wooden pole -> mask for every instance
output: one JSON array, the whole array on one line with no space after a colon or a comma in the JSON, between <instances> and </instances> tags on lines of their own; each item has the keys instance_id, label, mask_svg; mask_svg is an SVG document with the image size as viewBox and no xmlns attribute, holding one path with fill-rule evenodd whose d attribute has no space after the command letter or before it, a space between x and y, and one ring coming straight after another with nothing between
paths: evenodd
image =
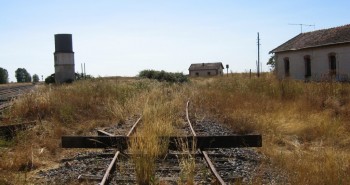
<instances>
[{"instance_id":1,"label":"wooden pole","mask_svg":"<svg viewBox=\"0 0 350 185\"><path fill-rule=\"evenodd\" d=\"M260 77L260 44L259 31L257 34L258 38L257 36L258 46L258 55L257 70L257 76Z\"/></svg>"},{"instance_id":2,"label":"wooden pole","mask_svg":"<svg viewBox=\"0 0 350 185\"><path fill-rule=\"evenodd\" d=\"M81 76L83 77L84 72L83 68L83 64L81 62Z\"/></svg>"}]
</instances>

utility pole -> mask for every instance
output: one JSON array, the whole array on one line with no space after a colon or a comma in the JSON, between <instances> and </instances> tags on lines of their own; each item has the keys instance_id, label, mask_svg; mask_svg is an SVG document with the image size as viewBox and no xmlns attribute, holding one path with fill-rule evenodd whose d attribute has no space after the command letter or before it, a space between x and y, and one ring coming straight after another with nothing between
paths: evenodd
<instances>
[{"instance_id":1,"label":"utility pole","mask_svg":"<svg viewBox=\"0 0 350 185\"><path fill-rule=\"evenodd\" d=\"M84 79L86 79L86 73L85 62L84 65Z\"/></svg>"},{"instance_id":2,"label":"utility pole","mask_svg":"<svg viewBox=\"0 0 350 185\"><path fill-rule=\"evenodd\" d=\"M260 44L259 31L257 34L257 39L258 53L257 68L257 76L260 77Z\"/></svg>"},{"instance_id":3,"label":"utility pole","mask_svg":"<svg viewBox=\"0 0 350 185\"><path fill-rule=\"evenodd\" d=\"M81 63L81 77L83 77L84 72L83 67L83 63Z\"/></svg>"}]
</instances>

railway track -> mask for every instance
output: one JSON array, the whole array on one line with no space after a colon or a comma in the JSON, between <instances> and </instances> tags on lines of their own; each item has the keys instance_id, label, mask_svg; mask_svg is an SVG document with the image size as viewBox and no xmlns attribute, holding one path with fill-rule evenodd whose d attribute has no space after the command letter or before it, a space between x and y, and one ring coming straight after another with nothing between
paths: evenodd
<instances>
[{"instance_id":1,"label":"railway track","mask_svg":"<svg viewBox=\"0 0 350 185\"><path fill-rule=\"evenodd\" d=\"M29 84L20 84L22 85L8 86L1 86L0 89L0 112L12 105L12 100L17 97L32 90L35 85Z\"/></svg>"},{"instance_id":2,"label":"railway track","mask_svg":"<svg viewBox=\"0 0 350 185\"><path fill-rule=\"evenodd\" d=\"M117 162L117 160L120 154L120 151L117 151L114 156L106 171L100 184L101 185L109 184L112 178L111 179L112 172L114 172L116 168ZM135 123L131 128L126 135L127 136L129 137L130 136L135 132L135 129L139 123L142 118L142 115ZM111 134L103 133L108 136L112 136L115 134Z\"/></svg>"},{"instance_id":3,"label":"railway track","mask_svg":"<svg viewBox=\"0 0 350 185\"><path fill-rule=\"evenodd\" d=\"M66 159L61 160L61 166L58 168L46 171L39 172L39 176L43 176L47 178L47 181L43 184L71 184L69 183L78 184L110 184L111 177L115 171L117 159L119 160L123 158L120 151L112 148L109 148L96 151L84 153L80 153L74 157ZM109 128L102 130L96 130L98 136L103 136L121 135L130 136L134 132L142 117L134 117L126 121L125 124L117 124Z\"/></svg>"},{"instance_id":4,"label":"railway track","mask_svg":"<svg viewBox=\"0 0 350 185\"><path fill-rule=\"evenodd\" d=\"M222 178L221 176L216 169L216 168L212 161L208 155L209 154L205 151L199 150L199 152L203 154L205 160L212 173L215 177L218 182L223 185L227 184L226 183ZM186 118L188 123L191 130L191 132L193 136L197 136L196 132L195 131L189 118L189 109L188 111L189 105L189 100L186 105Z\"/></svg>"},{"instance_id":5,"label":"railway track","mask_svg":"<svg viewBox=\"0 0 350 185\"><path fill-rule=\"evenodd\" d=\"M254 141L249 145L249 136L235 136L226 128L213 123L203 125L200 123L192 124L189 118L189 102L187 102L186 109L186 117L187 127L178 128L183 136L170 137L170 142L178 142L180 138L188 142L187 150L182 149L177 146L170 148L167 154L156 160L155 165L156 166L154 183L163 184L184 184L188 181L192 181L195 184L231 184L236 181L249 181L249 174L245 174L240 167L245 162L254 163L251 165L258 165L256 160L246 159L245 155L239 155L243 152L231 146L261 146L261 140L261 136L257 135L251 137L260 141ZM102 152L90 153L62 161L63 165L59 169L47 172L43 172L39 175L51 178L59 174L73 174L68 180L59 183L66 183L73 179L89 184L136 184L135 166L128 150L122 150L126 148L128 138L134 133L136 127L142 123L140 116L134 124L127 124L128 126L117 126L113 128L101 130L97 130L99 136L85 137L62 137L62 147L71 148L102 148L106 145L110 146L119 144L118 149L108 150ZM221 136L229 142L237 142L237 144L220 141ZM210 129L205 127L215 127L214 133ZM197 147L191 151L192 146ZM209 145L219 146L216 148ZM120 130L116 133L114 129ZM243 137L243 140L238 140ZM191 136L188 136L190 132Z\"/></svg>"},{"instance_id":6,"label":"railway track","mask_svg":"<svg viewBox=\"0 0 350 185\"><path fill-rule=\"evenodd\" d=\"M237 173L237 163L240 159L237 160L238 156L237 149L230 148L226 149L216 148L204 151L199 149L198 151L202 156L215 179L216 182L222 185L231 184L235 183L237 181L243 181L244 175ZM200 122L195 125L192 124L189 117L189 100L186 106L186 116L187 122L191 130L191 134L194 136L202 135L229 135L233 134L230 129L223 126L219 125L214 122ZM240 158L244 160L244 157Z\"/></svg>"}]
</instances>

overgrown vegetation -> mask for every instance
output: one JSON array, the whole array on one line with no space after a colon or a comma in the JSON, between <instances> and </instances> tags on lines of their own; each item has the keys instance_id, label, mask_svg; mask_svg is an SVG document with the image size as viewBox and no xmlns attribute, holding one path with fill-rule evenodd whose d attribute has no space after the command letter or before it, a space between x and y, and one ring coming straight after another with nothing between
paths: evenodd
<instances>
[{"instance_id":1,"label":"overgrown vegetation","mask_svg":"<svg viewBox=\"0 0 350 185\"><path fill-rule=\"evenodd\" d=\"M199 80L195 83L198 95L194 99L196 106L204 108L209 114L214 115L224 123L229 124L237 133L250 133L255 132L263 134L263 146L260 151L270 159L265 163L272 163L280 171L286 173L287 182L294 184L347 184L350 180L350 141L350 84L329 82L315 83L308 83L286 80L279 81L269 74L261 78L249 79L248 75L242 74L229 78L219 78L204 82Z\"/></svg>"},{"instance_id":2,"label":"overgrown vegetation","mask_svg":"<svg viewBox=\"0 0 350 185\"><path fill-rule=\"evenodd\" d=\"M163 87L160 89L152 89L148 95L142 114L143 115L141 128L137 130L130 144L130 151L134 154L132 159L135 164L137 179L137 183L141 185L152 184L157 184L158 180L155 176L155 161L158 157L163 156L167 153L168 145L168 137L171 136L176 135L175 127L181 124L181 114L183 110L184 100L182 96L185 92L176 88L180 87L175 85L170 87Z\"/></svg>"},{"instance_id":3,"label":"overgrown vegetation","mask_svg":"<svg viewBox=\"0 0 350 185\"><path fill-rule=\"evenodd\" d=\"M9 183L21 184L33 180L26 178L29 172L47 166L61 156L65 156L67 151L59 148L60 138L63 134L89 134L95 127L117 123L123 124L127 117L140 113L144 114L142 126L134 136L141 136L148 135L147 140L133 140L130 144L132 151L136 154L133 159L137 167L139 184L146 184L150 182L158 183L154 173L154 158L163 155L167 140L158 140L158 136L166 136L176 134L176 127L183 124L183 115L186 101L190 98L192 107L191 111L192 117L203 115L213 117L230 126L238 133L261 133L263 137L263 147L257 150L267 157L261 168L272 165L278 171L284 175L286 183L295 184L347 184L350 180L350 110L350 84L329 82L315 83L308 83L287 80L279 81L269 74L265 74L260 78L249 78L249 74L237 74L228 77L204 78L191 79L191 83L167 83L144 79L94 79L75 82L69 85L53 86L43 86L36 91L19 98L4 116L2 124L35 120L38 125L27 131L19 133L15 139L9 142L2 142L0 150L0 183ZM194 162L190 155L181 161L183 173L189 173L187 177L183 176L178 182L191 183ZM261 184L261 177L252 180L256 184Z\"/></svg>"},{"instance_id":4,"label":"overgrown vegetation","mask_svg":"<svg viewBox=\"0 0 350 185\"><path fill-rule=\"evenodd\" d=\"M46 84L50 84L55 83L55 74L51 74L51 75L45 78L45 82Z\"/></svg>"},{"instance_id":5,"label":"overgrown vegetation","mask_svg":"<svg viewBox=\"0 0 350 185\"><path fill-rule=\"evenodd\" d=\"M143 78L154 79L155 79L161 82L166 81L164 82L179 83L188 82L188 78L182 73L176 73L166 72L162 70L163 71L149 70L144 70L140 72L138 76Z\"/></svg>"},{"instance_id":6,"label":"overgrown vegetation","mask_svg":"<svg viewBox=\"0 0 350 185\"><path fill-rule=\"evenodd\" d=\"M179 140L177 144L181 149L183 154L179 157L179 165L181 170L180 173L180 179L178 180L178 184L194 185L194 179L196 171L196 165L195 160L196 162L195 156L196 150L196 146L189 147L188 144L188 142L183 140Z\"/></svg>"},{"instance_id":7,"label":"overgrown vegetation","mask_svg":"<svg viewBox=\"0 0 350 185\"><path fill-rule=\"evenodd\" d=\"M93 79L95 78L91 75L87 75L83 73L75 73L75 80L88 80ZM47 84L51 84L55 83L55 73L54 73L49 76L45 78L45 83ZM66 81L66 83L72 83L73 81L74 80L70 80Z\"/></svg>"}]
</instances>

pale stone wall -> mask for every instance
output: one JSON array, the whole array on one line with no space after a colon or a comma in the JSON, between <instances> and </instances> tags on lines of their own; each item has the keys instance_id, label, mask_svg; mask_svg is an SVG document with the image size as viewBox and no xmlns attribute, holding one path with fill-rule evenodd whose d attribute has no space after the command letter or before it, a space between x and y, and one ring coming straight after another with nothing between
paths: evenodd
<instances>
[{"instance_id":1,"label":"pale stone wall","mask_svg":"<svg viewBox=\"0 0 350 185\"><path fill-rule=\"evenodd\" d=\"M204 77L205 76L212 76L223 75L223 70L221 69L212 69L210 70L191 70L189 75L193 77L198 76ZM208 75L208 72L210 72L210 75ZM197 72L198 74L198 75L196 74Z\"/></svg>"},{"instance_id":2,"label":"pale stone wall","mask_svg":"<svg viewBox=\"0 0 350 185\"><path fill-rule=\"evenodd\" d=\"M288 57L290 65L290 78L300 80L306 80L305 76L306 70L304 56L309 55L311 60L311 75L310 80L320 81L329 77L330 66L329 55L334 52L336 59L336 75L334 78L337 80L350 80L350 45L339 45L337 46L326 47L318 48L308 49L297 51L292 51L277 53L275 55L276 64L277 76L281 79L285 78L284 58Z\"/></svg>"}]
</instances>

